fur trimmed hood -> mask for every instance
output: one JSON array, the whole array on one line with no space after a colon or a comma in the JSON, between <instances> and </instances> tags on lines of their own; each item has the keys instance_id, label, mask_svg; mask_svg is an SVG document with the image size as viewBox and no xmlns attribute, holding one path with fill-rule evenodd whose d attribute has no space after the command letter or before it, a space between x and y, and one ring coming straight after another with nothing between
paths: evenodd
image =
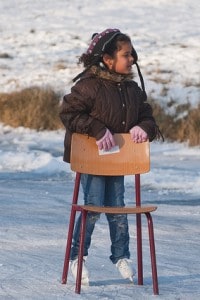
<instances>
[{"instance_id":1,"label":"fur trimmed hood","mask_svg":"<svg viewBox=\"0 0 200 300\"><path fill-rule=\"evenodd\" d=\"M129 81L133 80L133 75L132 73L127 75L119 74L114 72L110 72L108 69L104 68L106 67L96 66L95 65L91 67L86 74L87 77L91 73L98 77L103 79L110 80L115 82L120 83L124 81Z\"/></svg>"}]
</instances>

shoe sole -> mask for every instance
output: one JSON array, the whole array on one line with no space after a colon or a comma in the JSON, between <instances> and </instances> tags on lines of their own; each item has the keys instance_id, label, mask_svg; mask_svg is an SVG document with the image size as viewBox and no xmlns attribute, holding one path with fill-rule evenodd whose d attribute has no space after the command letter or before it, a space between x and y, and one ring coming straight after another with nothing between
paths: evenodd
<instances>
[{"instance_id":1,"label":"shoe sole","mask_svg":"<svg viewBox=\"0 0 200 300\"><path fill-rule=\"evenodd\" d=\"M132 275L131 277L127 278L134 284L134 280Z\"/></svg>"},{"instance_id":2,"label":"shoe sole","mask_svg":"<svg viewBox=\"0 0 200 300\"><path fill-rule=\"evenodd\" d=\"M89 286L89 278L82 278L81 283L81 284L85 286Z\"/></svg>"}]
</instances>

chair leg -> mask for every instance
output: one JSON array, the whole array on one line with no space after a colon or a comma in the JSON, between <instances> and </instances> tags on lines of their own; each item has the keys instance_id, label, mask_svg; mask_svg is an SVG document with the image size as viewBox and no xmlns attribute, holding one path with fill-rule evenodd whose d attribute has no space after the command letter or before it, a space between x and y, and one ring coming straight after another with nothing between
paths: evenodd
<instances>
[{"instance_id":1,"label":"chair leg","mask_svg":"<svg viewBox=\"0 0 200 300\"><path fill-rule=\"evenodd\" d=\"M137 254L138 272L138 285L143 285L143 263L142 244L142 229L141 218L141 214L136 214L136 223L137 241ZM141 200L140 181L140 174L136 174L135 177L135 190L136 202L136 206L140 207L141 205Z\"/></svg>"},{"instance_id":2,"label":"chair leg","mask_svg":"<svg viewBox=\"0 0 200 300\"><path fill-rule=\"evenodd\" d=\"M69 266L69 262L71 249L72 240L74 228L76 213L76 209L72 206L68 232L68 236L67 240L66 249L64 263L62 278L62 284L66 284L67 280ZM80 173L76 173L75 183L74 187L73 198L72 204L77 204L79 192L80 182L80 178L81 174Z\"/></svg>"},{"instance_id":3,"label":"chair leg","mask_svg":"<svg viewBox=\"0 0 200 300\"><path fill-rule=\"evenodd\" d=\"M141 218L141 214L137 214L136 216L136 220L137 236L137 254L138 272L138 285L143 285L143 262L142 245L142 233Z\"/></svg>"},{"instance_id":4,"label":"chair leg","mask_svg":"<svg viewBox=\"0 0 200 300\"><path fill-rule=\"evenodd\" d=\"M152 218L150 213L145 213L145 214L147 218L148 223L149 239L150 250L151 262L152 271L153 289L154 295L158 295L159 293L158 283L157 272L156 256L155 249L154 233L153 224Z\"/></svg>"},{"instance_id":5,"label":"chair leg","mask_svg":"<svg viewBox=\"0 0 200 300\"><path fill-rule=\"evenodd\" d=\"M86 225L87 211L83 210L82 209L81 214L82 218L81 219L80 239L79 251L78 258L77 274L76 283L75 292L79 294L80 294L81 290L81 286L82 270L83 263L84 247L85 233Z\"/></svg>"},{"instance_id":6,"label":"chair leg","mask_svg":"<svg viewBox=\"0 0 200 300\"><path fill-rule=\"evenodd\" d=\"M66 284L67 280L68 272L69 268L69 264L71 248L73 234L74 228L75 219L76 215L76 211L74 207L72 206L71 214L70 219L69 227L68 231L68 235L66 247L65 257L63 269L62 280L62 284Z\"/></svg>"}]
</instances>

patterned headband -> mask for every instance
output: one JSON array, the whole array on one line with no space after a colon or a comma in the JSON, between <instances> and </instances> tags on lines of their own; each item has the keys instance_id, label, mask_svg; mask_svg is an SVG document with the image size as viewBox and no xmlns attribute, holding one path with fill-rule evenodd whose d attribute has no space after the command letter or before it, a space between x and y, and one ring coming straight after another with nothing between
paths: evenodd
<instances>
[{"instance_id":1,"label":"patterned headband","mask_svg":"<svg viewBox=\"0 0 200 300\"><path fill-rule=\"evenodd\" d=\"M118 29L107 29L102 32L98 34L96 34L92 40L92 41L87 51L87 54L91 54L92 53L95 55L97 55L101 54L104 50L107 44L112 41L113 38L120 33L120 30ZM97 53L93 53L93 52L97 51Z\"/></svg>"}]
</instances>

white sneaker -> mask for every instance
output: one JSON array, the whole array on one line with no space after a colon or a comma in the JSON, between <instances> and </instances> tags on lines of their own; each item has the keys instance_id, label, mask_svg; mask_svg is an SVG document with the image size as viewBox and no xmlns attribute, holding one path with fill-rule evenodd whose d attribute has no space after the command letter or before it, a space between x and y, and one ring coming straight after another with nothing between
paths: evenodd
<instances>
[{"instance_id":1,"label":"white sneaker","mask_svg":"<svg viewBox=\"0 0 200 300\"><path fill-rule=\"evenodd\" d=\"M132 261L126 258L122 258L124 259L119 259L117 263L116 262L116 266L120 273L123 278L128 279L133 282L133 276L135 275L135 271L130 263Z\"/></svg>"},{"instance_id":2,"label":"white sneaker","mask_svg":"<svg viewBox=\"0 0 200 300\"><path fill-rule=\"evenodd\" d=\"M84 256L83 260L82 271L82 275L81 284L85 285L89 285L89 273L85 265L86 256L85 258ZM71 261L70 264L70 266L71 272L75 280L76 280L77 275L78 259L77 257L76 259Z\"/></svg>"}]
</instances>

